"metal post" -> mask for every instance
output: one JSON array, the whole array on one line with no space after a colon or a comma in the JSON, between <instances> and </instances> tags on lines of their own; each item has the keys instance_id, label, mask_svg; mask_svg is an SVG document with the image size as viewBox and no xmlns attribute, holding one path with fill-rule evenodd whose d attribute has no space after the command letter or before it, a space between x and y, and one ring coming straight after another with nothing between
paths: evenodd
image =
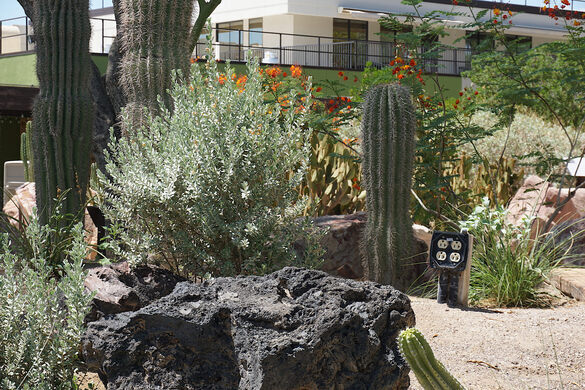
<instances>
[{"instance_id":1,"label":"metal post","mask_svg":"<svg viewBox=\"0 0 585 390\"><path fill-rule=\"evenodd\" d=\"M321 37L318 37L318 65L320 68L321 64Z\"/></svg>"},{"instance_id":2,"label":"metal post","mask_svg":"<svg viewBox=\"0 0 585 390\"><path fill-rule=\"evenodd\" d=\"M105 53L105 29L104 25L105 21L104 19L101 19L101 25L102 35L101 33L102 48L101 52L104 53Z\"/></svg>"},{"instance_id":3,"label":"metal post","mask_svg":"<svg viewBox=\"0 0 585 390\"><path fill-rule=\"evenodd\" d=\"M243 30L238 30L238 60L240 61L242 60L241 56L242 50L242 42L241 38L243 33Z\"/></svg>"},{"instance_id":4,"label":"metal post","mask_svg":"<svg viewBox=\"0 0 585 390\"><path fill-rule=\"evenodd\" d=\"M279 33L279 66L281 65L282 61L282 33Z\"/></svg>"},{"instance_id":5,"label":"metal post","mask_svg":"<svg viewBox=\"0 0 585 390\"><path fill-rule=\"evenodd\" d=\"M0 56L2 53L2 44L3 40L2 33L2 21L0 21Z\"/></svg>"},{"instance_id":6,"label":"metal post","mask_svg":"<svg viewBox=\"0 0 585 390\"><path fill-rule=\"evenodd\" d=\"M29 36L28 27L28 17L25 17L25 50L28 51L28 40Z\"/></svg>"}]
</instances>

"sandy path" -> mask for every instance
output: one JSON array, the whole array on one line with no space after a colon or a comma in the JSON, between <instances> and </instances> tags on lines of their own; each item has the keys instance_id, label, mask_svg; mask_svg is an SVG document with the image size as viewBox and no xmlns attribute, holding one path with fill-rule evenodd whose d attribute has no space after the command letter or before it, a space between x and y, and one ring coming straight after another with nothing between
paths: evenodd
<instances>
[{"instance_id":1,"label":"sandy path","mask_svg":"<svg viewBox=\"0 0 585 390\"><path fill-rule=\"evenodd\" d=\"M476 309L462 310L437 304L435 300L411 297L417 325L429 342L437 358L469 389L489 390L494 389L585 389L585 302L573 302L551 309ZM422 389L411 372L411 389Z\"/></svg>"}]
</instances>

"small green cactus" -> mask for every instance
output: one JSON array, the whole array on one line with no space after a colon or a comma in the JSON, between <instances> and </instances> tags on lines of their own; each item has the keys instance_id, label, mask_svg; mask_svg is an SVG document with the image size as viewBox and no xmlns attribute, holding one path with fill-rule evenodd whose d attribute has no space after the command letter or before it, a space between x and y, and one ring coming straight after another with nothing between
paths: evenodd
<instances>
[{"instance_id":1,"label":"small green cactus","mask_svg":"<svg viewBox=\"0 0 585 390\"><path fill-rule=\"evenodd\" d=\"M408 328L400 333L398 340L400 350L402 354L415 374L422 387L426 390L455 390L464 388L446 369L441 362L436 359L431 348L419 330L415 328Z\"/></svg>"},{"instance_id":2,"label":"small green cactus","mask_svg":"<svg viewBox=\"0 0 585 390\"><path fill-rule=\"evenodd\" d=\"M29 120L26 125L26 132L22 133L21 136L20 155L24 166L25 180L27 182L34 182L34 166L32 149L31 134L31 123Z\"/></svg>"}]
</instances>

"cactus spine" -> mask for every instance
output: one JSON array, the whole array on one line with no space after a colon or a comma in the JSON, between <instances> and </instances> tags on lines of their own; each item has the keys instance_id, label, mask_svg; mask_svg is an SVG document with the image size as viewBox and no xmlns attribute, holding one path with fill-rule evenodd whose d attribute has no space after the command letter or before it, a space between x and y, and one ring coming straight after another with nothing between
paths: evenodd
<instances>
[{"instance_id":1,"label":"cactus spine","mask_svg":"<svg viewBox=\"0 0 585 390\"><path fill-rule=\"evenodd\" d=\"M40 91L34 105L31 137L32 141L37 205L40 224L46 224L54 209L54 200L59 194L69 190L62 204L64 214L70 214L82 217L81 209L85 202L89 174L93 116L93 104L89 89L90 64L89 41L91 30L89 20L89 0L35 0L34 5L34 29L37 46L37 69Z\"/></svg>"},{"instance_id":2,"label":"cactus spine","mask_svg":"<svg viewBox=\"0 0 585 390\"><path fill-rule=\"evenodd\" d=\"M441 362L436 359L428 343L424 338L420 331L415 328L408 328L400 333L398 340L400 351L412 369L422 387L426 390L448 390L465 389L446 369Z\"/></svg>"},{"instance_id":3,"label":"cactus spine","mask_svg":"<svg viewBox=\"0 0 585 390\"><path fill-rule=\"evenodd\" d=\"M26 132L21 134L20 156L24 166L25 180L26 182L30 182L34 181L34 166L32 148L31 134L32 132L31 127L31 123L29 120L26 125Z\"/></svg>"},{"instance_id":4,"label":"cactus spine","mask_svg":"<svg viewBox=\"0 0 585 390\"><path fill-rule=\"evenodd\" d=\"M144 121L144 108L155 115L159 109L158 96L160 95L166 108L171 109L170 98L166 92L171 87L171 70L178 69L184 72L188 69L192 49L190 49L190 35L193 10L193 0L121 0L121 27L124 33L121 37L121 49L122 53L121 70L121 84L127 99L126 112L129 118L130 127L140 126ZM123 128L124 133L128 132L130 128Z\"/></svg>"},{"instance_id":5,"label":"cactus spine","mask_svg":"<svg viewBox=\"0 0 585 390\"><path fill-rule=\"evenodd\" d=\"M362 252L365 257L364 261L365 271L368 278L385 284L390 284L403 291L407 288L414 279L408 263L412 255L413 230L409 210L415 147L415 113L409 89L398 84L375 85L366 95L362 122L363 174L362 178L366 191L366 206L368 217L362 245Z\"/></svg>"}]
</instances>

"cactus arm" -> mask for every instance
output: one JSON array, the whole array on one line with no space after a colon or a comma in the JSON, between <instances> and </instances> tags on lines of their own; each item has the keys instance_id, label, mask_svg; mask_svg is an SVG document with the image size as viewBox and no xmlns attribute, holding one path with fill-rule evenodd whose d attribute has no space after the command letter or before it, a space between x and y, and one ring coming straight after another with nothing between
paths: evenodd
<instances>
[{"instance_id":1,"label":"cactus arm","mask_svg":"<svg viewBox=\"0 0 585 390\"><path fill-rule=\"evenodd\" d=\"M408 328L400 333L398 340L400 351L412 369L421 385L426 390L465 390L459 381L457 381L435 357L430 346L423 336L420 331L415 328Z\"/></svg>"},{"instance_id":2,"label":"cactus arm","mask_svg":"<svg viewBox=\"0 0 585 390\"><path fill-rule=\"evenodd\" d=\"M40 90L34 104L31 131L32 156L36 186L37 207L41 224L46 224L54 208L53 201L61 192L70 191L63 201L63 213L80 217L80 212L85 202L85 196L89 174L89 166L93 119L93 104L89 90L90 61L89 48L89 39L91 31L89 20L89 0L35 0L34 5L34 18L32 18L37 42L37 72Z\"/></svg>"},{"instance_id":3,"label":"cactus arm","mask_svg":"<svg viewBox=\"0 0 585 390\"><path fill-rule=\"evenodd\" d=\"M126 111L129 116L129 124L122 130L125 134L133 128L138 127L144 122L144 109L153 115L157 115L160 108L159 95L165 108L172 109L169 95L166 91L171 88L172 70L179 69L186 75L192 51L189 51L190 43L191 20L193 9L193 0L120 0L121 20L120 27L124 33L120 38L120 44L122 57L120 65L120 83L127 99Z\"/></svg>"}]
</instances>

